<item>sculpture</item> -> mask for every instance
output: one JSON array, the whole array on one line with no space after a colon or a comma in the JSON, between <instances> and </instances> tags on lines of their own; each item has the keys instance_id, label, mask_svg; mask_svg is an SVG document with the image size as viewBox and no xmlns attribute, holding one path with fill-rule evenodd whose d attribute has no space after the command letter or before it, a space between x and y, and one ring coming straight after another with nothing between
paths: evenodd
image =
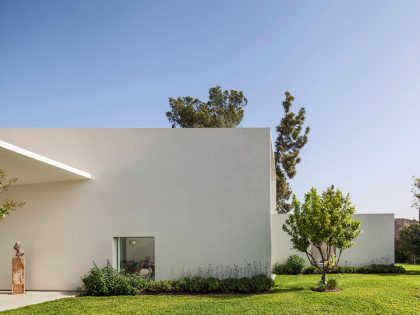
<instances>
[{"instance_id":1,"label":"sculpture","mask_svg":"<svg viewBox=\"0 0 420 315\"><path fill-rule=\"evenodd\" d=\"M19 241L17 241L14 246L15 251L16 249L16 253L15 255L16 257L20 257L24 255L24 252L22 248L21 247L21 242Z\"/></svg>"}]
</instances>

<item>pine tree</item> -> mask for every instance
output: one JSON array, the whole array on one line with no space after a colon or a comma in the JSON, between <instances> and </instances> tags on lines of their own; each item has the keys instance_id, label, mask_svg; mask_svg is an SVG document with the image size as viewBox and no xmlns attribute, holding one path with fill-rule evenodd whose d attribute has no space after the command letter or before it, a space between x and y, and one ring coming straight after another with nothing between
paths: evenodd
<instances>
[{"instance_id":1,"label":"pine tree","mask_svg":"<svg viewBox=\"0 0 420 315\"><path fill-rule=\"evenodd\" d=\"M276 207L278 213L288 213L292 208L290 201L293 193L287 180L293 178L296 174L296 166L301 160L299 155L301 150L307 142L310 129L309 127L303 128L305 120L305 107L300 108L297 114L291 111L294 98L289 92L285 92L285 101L282 103L284 111L284 115L276 129L278 135L275 144L275 158L276 180L277 189L276 194Z\"/></svg>"},{"instance_id":2,"label":"pine tree","mask_svg":"<svg viewBox=\"0 0 420 315\"><path fill-rule=\"evenodd\" d=\"M418 213L418 219L420 223L420 178L413 177L413 182L414 180L412 191L414 198L413 204L412 206L417 209Z\"/></svg>"},{"instance_id":3,"label":"pine tree","mask_svg":"<svg viewBox=\"0 0 420 315\"><path fill-rule=\"evenodd\" d=\"M170 111L167 112L166 115L173 128L179 127L184 128L233 128L238 127L244 116L244 106L248 103L242 91L230 90L222 90L220 86L209 88L209 100L205 102L190 96L174 98L169 98Z\"/></svg>"}]
</instances>

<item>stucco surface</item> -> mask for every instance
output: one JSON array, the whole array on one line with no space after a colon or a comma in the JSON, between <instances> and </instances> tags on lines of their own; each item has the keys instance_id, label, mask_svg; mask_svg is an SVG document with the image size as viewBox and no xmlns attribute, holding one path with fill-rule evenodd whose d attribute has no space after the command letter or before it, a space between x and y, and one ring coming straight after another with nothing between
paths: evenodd
<instances>
[{"instance_id":1,"label":"stucco surface","mask_svg":"<svg viewBox=\"0 0 420 315\"><path fill-rule=\"evenodd\" d=\"M25 250L27 290L72 290L81 284L80 278L94 263L104 265L107 259L115 263L114 237L155 237L156 279L169 279L200 268L237 265L244 268L247 262L269 264L271 259L270 214L273 199L270 195L270 133L268 128L240 129L0 129L0 139L91 173L92 180L21 185L13 187L6 197L27 202L25 208L16 211L0 223L0 289L9 289L11 262L14 241L20 240Z\"/></svg>"},{"instance_id":2,"label":"stucco surface","mask_svg":"<svg viewBox=\"0 0 420 315\"><path fill-rule=\"evenodd\" d=\"M355 244L349 249L343 251L340 261L340 265L349 265L356 266L372 264L387 264L394 263L394 214L355 214L354 218L361 221L361 228L362 232L354 241ZM286 214L272 214L271 230L272 236L272 264L277 262L281 263L285 263L287 259L290 255L296 254L306 259L306 254L293 250L289 235L281 229L288 215Z\"/></svg>"}]
</instances>

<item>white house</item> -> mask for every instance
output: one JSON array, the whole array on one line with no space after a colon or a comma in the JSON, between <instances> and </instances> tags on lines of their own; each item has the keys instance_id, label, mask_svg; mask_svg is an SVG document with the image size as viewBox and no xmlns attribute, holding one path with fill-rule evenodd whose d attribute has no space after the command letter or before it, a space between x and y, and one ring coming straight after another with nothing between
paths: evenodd
<instances>
[{"instance_id":1,"label":"white house","mask_svg":"<svg viewBox=\"0 0 420 315\"><path fill-rule=\"evenodd\" d=\"M235 129L0 129L0 169L6 169L11 177L18 177L18 183L0 197L26 202L24 208L15 211L0 223L0 289L9 289L11 281L11 259L14 254L13 245L18 240L22 242L26 259L26 283L29 290L72 290L81 285L80 277L90 269L93 263L104 265L108 259L114 267L141 272L157 279L169 279L191 273L210 271L221 276L241 272L269 272L271 262L284 261L291 253L287 235L282 234L281 227L284 216L271 214L275 211L275 180L270 132L269 128ZM392 216L383 216L384 224L378 230L373 223L361 238L357 263L365 263L388 255L393 263L393 228L387 229ZM362 218L362 225L371 220Z\"/></svg>"}]
</instances>

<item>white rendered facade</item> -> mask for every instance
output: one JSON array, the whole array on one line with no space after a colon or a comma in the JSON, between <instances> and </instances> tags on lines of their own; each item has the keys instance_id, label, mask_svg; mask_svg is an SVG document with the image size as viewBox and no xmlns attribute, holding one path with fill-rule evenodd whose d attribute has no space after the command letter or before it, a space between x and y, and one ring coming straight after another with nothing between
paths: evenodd
<instances>
[{"instance_id":1,"label":"white rendered facade","mask_svg":"<svg viewBox=\"0 0 420 315\"><path fill-rule=\"evenodd\" d=\"M26 201L24 208L15 211L0 223L0 289L10 289L11 259L14 254L13 245L19 239L25 249L27 290L72 290L81 285L80 277L90 269L93 261L101 266L108 260L116 266L116 237L153 237L154 242L155 279L169 279L200 269L236 266L245 268L247 263L257 263L268 271L271 258L270 214L271 208L271 141L269 129L242 129L0 129L0 140L73 168L76 173L46 163L4 148L0 149L0 167L8 170L11 177L18 175L20 184L13 187L0 197ZM28 173L20 173L25 168Z\"/></svg>"},{"instance_id":2,"label":"white rendered facade","mask_svg":"<svg viewBox=\"0 0 420 315\"><path fill-rule=\"evenodd\" d=\"M350 248L343 251L340 260L340 265L347 265L356 266L374 264L389 264L394 263L394 214L355 214L353 217L361 222L361 233L358 237L354 239L354 245ZM287 214L272 214L271 231L271 242L272 250L271 254L272 264L277 263L285 263L288 257L295 254L302 257L307 258L305 253L294 250L287 233L283 231L282 227L287 218Z\"/></svg>"},{"instance_id":3,"label":"white rendered facade","mask_svg":"<svg viewBox=\"0 0 420 315\"><path fill-rule=\"evenodd\" d=\"M269 272L270 263L283 262L296 251L292 250L288 235L281 229L287 215L275 214L275 173L269 128L235 129L0 129L0 169L6 169L11 177L18 177L18 183L0 197L26 202L24 208L15 211L0 223L0 290L11 289L11 259L14 254L13 245L18 240L22 242L26 259L26 282L28 290L73 290L81 285L80 277L92 267L92 261L101 267L109 260L114 267L120 267L123 259L128 266L132 256L139 255L143 261L153 260L154 279L171 279L199 270L238 267L257 264L262 271ZM363 233L355 241L357 245L342 254L342 263L353 265L394 262L393 215L360 214L355 217L361 220Z\"/></svg>"}]
</instances>

